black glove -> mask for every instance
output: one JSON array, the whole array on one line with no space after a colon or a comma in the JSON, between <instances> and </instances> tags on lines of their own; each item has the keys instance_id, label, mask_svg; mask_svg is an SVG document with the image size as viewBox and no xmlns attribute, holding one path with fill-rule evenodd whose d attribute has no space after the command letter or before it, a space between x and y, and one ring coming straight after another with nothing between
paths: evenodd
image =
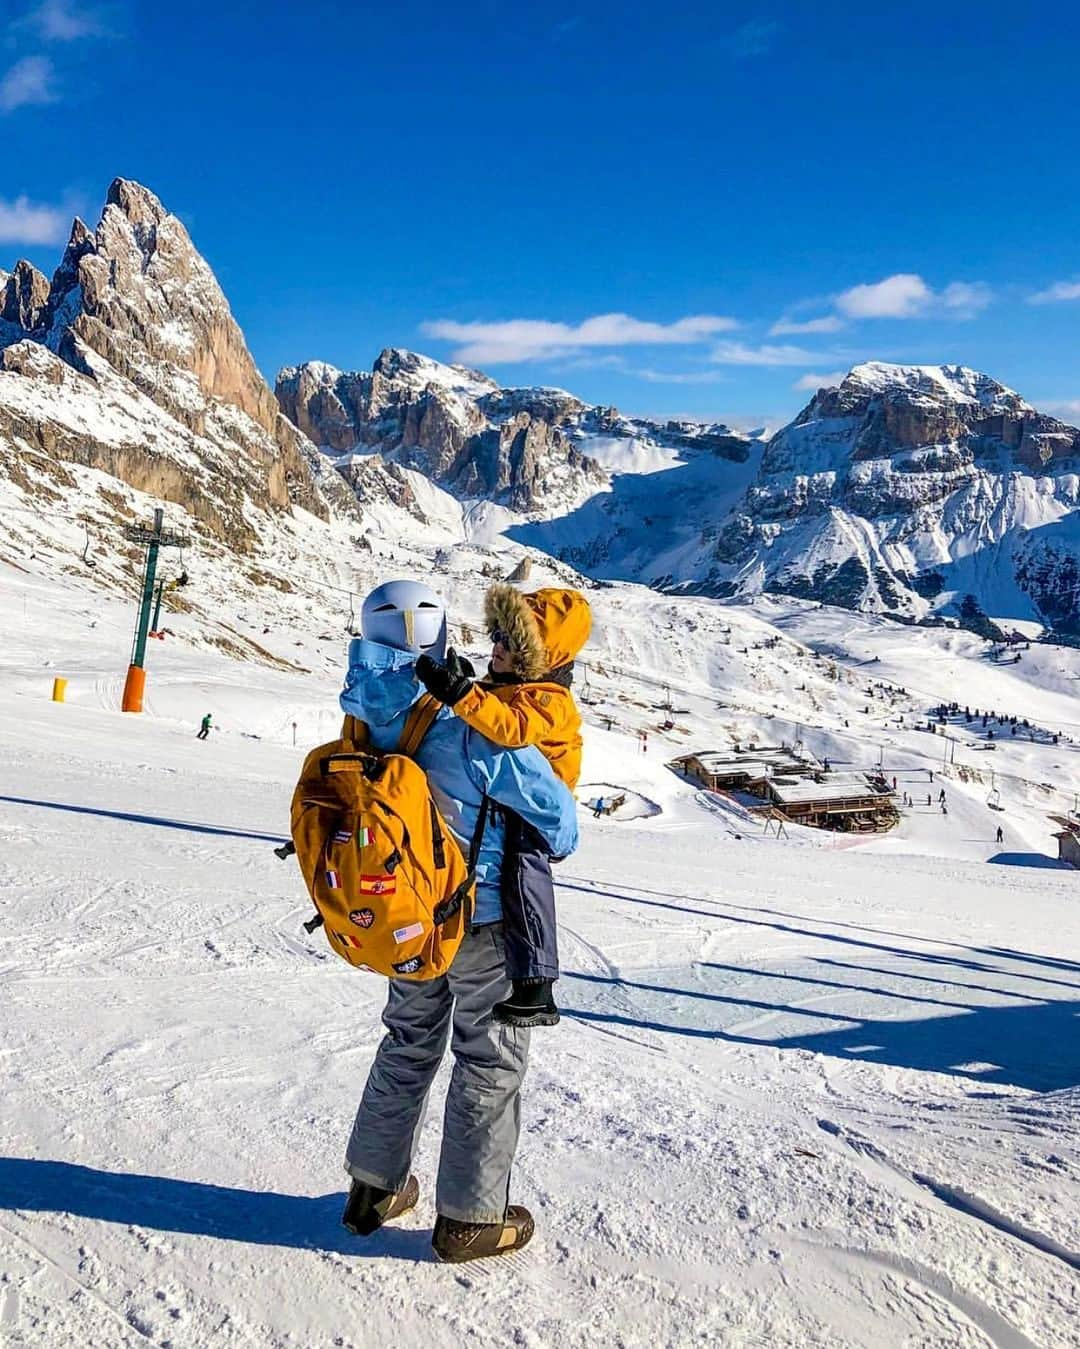
<instances>
[{"instance_id":1,"label":"black glove","mask_svg":"<svg viewBox=\"0 0 1080 1349\"><path fill-rule=\"evenodd\" d=\"M470 692L473 686L474 668L469 661L458 656L451 648L446 654L445 665L424 654L419 656L415 666L417 678L439 702L452 707Z\"/></svg>"}]
</instances>

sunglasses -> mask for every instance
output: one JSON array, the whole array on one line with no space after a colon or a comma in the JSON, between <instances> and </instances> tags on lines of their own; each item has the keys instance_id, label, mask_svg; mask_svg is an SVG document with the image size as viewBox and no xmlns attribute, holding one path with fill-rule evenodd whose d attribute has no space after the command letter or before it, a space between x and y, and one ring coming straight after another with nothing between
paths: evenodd
<instances>
[{"instance_id":1,"label":"sunglasses","mask_svg":"<svg viewBox=\"0 0 1080 1349\"><path fill-rule=\"evenodd\" d=\"M514 651L514 645L509 635L506 631L499 628L491 629L490 636L491 640L494 645L500 645L510 652Z\"/></svg>"}]
</instances>

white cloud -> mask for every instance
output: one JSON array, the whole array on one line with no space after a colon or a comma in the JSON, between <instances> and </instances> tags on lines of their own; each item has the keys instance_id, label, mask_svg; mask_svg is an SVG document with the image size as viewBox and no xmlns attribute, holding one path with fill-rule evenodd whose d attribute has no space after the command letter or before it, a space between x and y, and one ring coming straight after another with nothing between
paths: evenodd
<instances>
[{"instance_id":1,"label":"white cloud","mask_svg":"<svg viewBox=\"0 0 1080 1349\"><path fill-rule=\"evenodd\" d=\"M709 356L712 361L722 364L757 366L805 365L821 358L822 354L792 345L775 345L765 344L754 348L738 342L726 341L716 345Z\"/></svg>"},{"instance_id":2,"label":"white cloud","mask_svg":"<svg viewBox=\"0 0 1080 1349\"><path fill-rule=\"evenodd\" d=\"M1076 425L1080 418L1080 399L1043 403L1043 409L1059 419L1071 425Z\"/></svg>"},{"instance_id":3,"label":"white cloud","mask_svg":"<svg viewBox=\"0 0 1080 1349\"><path fill-rule=\"evenodd\" d=\"M952 281L937 293L919 274L897 273L875 283L857 285L835 297L835 308L849 319L908 319L936 314L958 319L971 319L992 303L995 297L990 287L982 282Z\"/></svg>"},{"instance_id":4,"label":"white cloud","mask_svg":"<svg viewBox=\"0 0 1080 1349\"><path fill-rule=\"evenodd\" d=\"M1080 281L1060 281L1054 283L1046 289L1028 297L1028 302L1032 304L1041 304L1071 301L1080 299Z\"/></svg>"},{"instance_id":5,"label":"white cloud","mask_svg":"<svg viewBox=\"0 0 1080 1349\"><path fill-rule=\"evenodd\" d=\"M576 325L543 320L517 319L493 323L438 320L423 323L420 330L427 336L457 343L453 359L472 364L528 361L571 355L586 349L638 345L694 344L739 325L731 318L707 315L688 316L667 324L643 321L621 312L591 317Z\"/></svg>"},{"instance_id":6,"label":"white cloud","mask_svg":"<svg viewBox=\"0 0 1080 1349\"><path fill-rule=\"evenodd\" d=\"M802 334L831 333L842 329L845 325L843 319L834 314L803 321L788 319L780 319L769 329L769 336L796 335Z\"/></svg>"},{"instance_id":7,"label":"white cloud","mask_svg":"<svg viewBox=\"0 0 1080 1349\"><path fill-rule=\"evenodd\" d=\"M648 368L632 370L633 375L650 383L664 383L680 385L713 384L729 382L729 376L721 372L707 370L680 372L666 372Z\"/></svg>"},{"instance_id":8,"label":"white cloud","mask_svg":"<svg viewBox=\"0 0 1080 1349\"><path fill-rule=\"evenodd\" d=\"M59 209L32 203L26 196L21 196L10 202L0 198L0 242L20 244L50 244L64 241L69 221L67 215Z\"/></svg>"},{"instance_id":9,"label":"white cloud","mask_svg":"<svg viewBox=\"0 0 1080 1349\"><path fill-rule=\"evenodd\" d=\"M17 61L0 79L0 112L8 113L24 106L48 104L56 100L56 95L53 85L54 70L52 64L46 57L30 56Z\"/></svg>"},{"instance_id":10,"label":"white cloud","mask_svg":"<svg viewBox=\"0 0 1080 1349\"><path fill-rule=\"evenodd\" d=\"M39 5L20 21L20 25L33 29L46 41L67 42L93 36L100 36L104 31L99 19L93 10L79 8L69 0L43 0Z\"/></svg>"},{"instance_id":11,"label":"white cloud","mask_svg":"<svg viewBox=\"0 0 1080 1349\"><path fill-rule=\"evenodd\" d=\"M928 307L934 294L921 277L915 274L896 274L876 283L858 285L843 292L836 298L836 307L845 315L852 318L908 318L916 316Z\"/></svg>"},{"instance_id":12,"label":"white cloud","mask_svg":"<svg viewBox=\"0 0 1080 1349\"><path fill-rule=\"evenodd\" d=\"M994 299L994 294L989 286L981 282L970 283L962 282L953 282L946 286L940 297L943 306L957 317L967 318L973 317L991 304Z\"/></svg>"},{"instance_id":13,"label":"white cloud","mask_svg":"<svg viewBox=\"0 0 1080 1349\"><path fill-rule=\"evenodd\" d=\"M791 387L797 391L807 391L814 392L823 387L836 387L842 382L846 375L847 371L836 371L825 374L807 373L801 376Z\"/></svg>"}]
</instances>

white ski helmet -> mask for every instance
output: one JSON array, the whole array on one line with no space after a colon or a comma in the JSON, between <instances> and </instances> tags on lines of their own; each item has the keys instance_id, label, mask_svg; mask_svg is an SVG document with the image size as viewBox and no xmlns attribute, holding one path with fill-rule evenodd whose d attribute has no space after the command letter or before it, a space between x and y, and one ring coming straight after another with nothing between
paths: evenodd
<instances>
[{"instance_id":1,"label":"white ski helmet","mask_svg":"<svg viewBox=\"0 0 1080 1349\"><path fill-rule=\"evenodd\" d=\"M446 621L443 602L435 592L425 585L407 580L395 580L383 584L370 593L363 603L361 614L361 629L364 639L399 650L426 654L437 660L443 660L446 647Z\"/></svg>"}]
</instances>

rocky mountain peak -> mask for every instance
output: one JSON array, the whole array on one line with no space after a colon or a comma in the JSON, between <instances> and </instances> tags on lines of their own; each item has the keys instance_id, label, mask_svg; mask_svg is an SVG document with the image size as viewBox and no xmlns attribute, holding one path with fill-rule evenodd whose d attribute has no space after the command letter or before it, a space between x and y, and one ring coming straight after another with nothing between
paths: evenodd
<instances>
[{"instance_id":1,"label":"rocky mountain peak","mask_svg":"<svg viewBox=\"0 0 1080 1349\"><path fill-rule=\"evenodd\" d=\"M497 383L482 373L461 365L446 364L412 351L399 348L386 348L381 351L374 364L372 373L392 383L418 390L430 386L440 387L472 397L500 388Z\"/></svg>"},{"instance_id":2,"label":"rocky mountain peak","mask_svg":"<svg viewBox=\"0 0 1080 1349\"><path fill-rule=\"evenodd\" d=\"M48 301L50 286L45 276L24 259L16 263L13 273L0 275L0 323L5 323L23 333L32 331L40 325Z\"/></svg>"},{"instance_id":3,"label":"rocky mountain peak","mask_svg":"<svg viewBox=\"0 0 1080 1349\"><path fill-rule=\"evenodd\" d=\"M958 365L906 366L873 362L854 367L838 386L820 389L802 413L769 441L757 478L719 532L714 552L718 593L749 584L837 604L882 610L911 618L974 593L989 605L1015 606L1018 583L1026 585L1032 612L1047 613L1052 587L1046 578L1064 574L1045 560L1063 517L1080 506L1080 432L1034 409L1019 394L984 373ZM1080 611L1068 621L1080 625Z\"/></svg>"},{"instance_id":4,"label":"rocky mountain peak","mask_svg":"<svg viewBox=\"0 0 1080 1349\"><path fill-rule=\"evenodd\" d=\"M275 390L284 414L322 448L341 454L360 448L379 451L385 462L418 470L461 497L488 497L519 511L534 512L549 504L550 492L575 502L604 483L606 474L574 445L562 428L571 415L583 411L587 405L558 390L505 390L483 373L401 349L387 348L378 355L371 372L344 372L319 361L281 370ZM350 483L363 495L359 474L374 471L371 466L348 466Z\"/></svg>"},{"instance_id":5,"label":"rocky mountain peak","mask_svg":"<svg viewBox=\"0 0 1080 1349\"><path fill-rule=\"evenodd\" d=\"M76 367L86 368L79 349L89 347L145 394L198 434L205 428L208 399L237 408L268 435L282 461L272 475L272 498L283 507L290 499L319 511L300 439L280 413L277 403L254 363L215 276L193 244L184 225L145 186L119 177L111 183L100 221L93 231L76 218L63 258L54 278L38 337Z\"/></svg>"},{"instance_id":6,"label":"rocky mountain peak","mask_svg":"<svg viewBox=\"0 0 1080 1349\"><path fill-rule=\"evenodd\" d=\"M977 405L988 410L1034 410L1017 393L986 374L961 365L911 366L878 362L868 362L853 367L838 388L854 398L877 395L894 398L926 399L930 401Z\"/></svg>"},{"instance_id":7,"label":"rocky mountain peak","mask_svg":"<svg viewBox=\"0 0 1080 1349\"><path fill-rule=\"evenodd\" d=\"M135 486L169 484L170 497L197 511L204 509L208 484L213 481L226 509L215 512L220 532L249 547L251 534L239 504L225 501L241 479L247 499L262 510L283 509L294 503L324 516L327 508L311 476L314 451L281 414L275 399L257 369L217 281L181 223L149 190L129 180L115 179L95 230L76 217L61 261L50 285L29 264L19 263L0 291L0 347L31 346L5 365L7 372L72 389L72 402L82 405L99 397L114 409L124 390L150 401L170 421L169 444L201 443L202 467L194 468L190 451L176 464L156 463L152 444L165 442L149 433L147 443L122 447L97 443L93 434L73 435L66 423L32 425L22 438L53 453L113 472ZM6 386L22 420L27 408L25 387L11 383ZM33 345L60 358L41 371L33 358ZM103 427L113 415L106 410L97 424Z\"/></svg>"},{"instance_id":8,"label":"rocky mountain peak","mask_svg":"<svg viewBox=\"0 0 1080 1349\"><path fill-rule=\"evenodd\" d=\"M108 189L106 199L106 207L111 206L117 207L132 224L147 225L160 224L168 214L161 202L150 190L135 182L118 177L112 181Z\"/></svg>"}]
</instances>

